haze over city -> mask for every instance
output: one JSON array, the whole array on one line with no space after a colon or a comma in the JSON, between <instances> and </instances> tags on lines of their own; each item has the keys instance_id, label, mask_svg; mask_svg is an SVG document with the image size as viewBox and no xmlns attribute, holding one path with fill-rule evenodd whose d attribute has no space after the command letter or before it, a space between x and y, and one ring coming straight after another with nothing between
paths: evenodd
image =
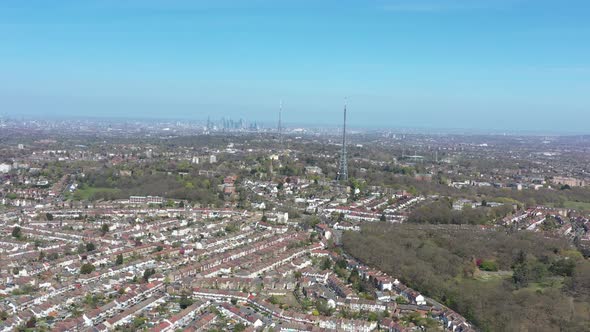
<instances>
[{"instance_id":1,"label":"haze over city","mask_svg":"<svg viewBox=\"0 0 590 332\"><path fill-rule=\"evenodd\" d=\"M276 122L279 101L283 100L285 124L337 126L344 99L348 98L351 127L467 129L485 131L568 133L588 133L590 94L590 5L587 1L513 0L473 0L269 1L100 0L82 1L55 0L51 1L4 1L0 6L0 115L18 117L95 117L205 120L208 116L243 118L270 124Z\"/></svg>"}]
</instances>

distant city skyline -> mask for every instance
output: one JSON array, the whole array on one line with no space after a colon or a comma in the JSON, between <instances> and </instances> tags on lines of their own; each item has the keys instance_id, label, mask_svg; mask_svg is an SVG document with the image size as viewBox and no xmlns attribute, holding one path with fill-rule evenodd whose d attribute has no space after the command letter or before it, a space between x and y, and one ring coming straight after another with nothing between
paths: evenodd
<instances>
[{"instance_id":1,"label":"distant city skyline","mask_svg":"<svg viewBox=\"0 0 590 332\"><path fill-rule=\"evenodd\" d=\"M507 129L473 128L424 126L420 127L402 126L373 125L365 126L347 123L347 127L351 134L374 133L378 132L383 133L413 134L456 135L493 135L554 137L563 136L589 136L588 131L558 128L552 129ZM159 117L154 118L122 116L118 117L104 116L84 116L74 115L70 116L60 115L41 115L15 116L0 114L0 120L29 121L45 121L58 123L72 121L73 123L82 122L130 124L137 123L147 123L176 125L177 124L206 127L207 119L172 117ZM300 122L282 122L285 133L293 133L300 129L316 130L332 132L341 137L342 122L326 123ZM260 130L270 132L277 130L277 122L267 122L245 118L232 118L231 120L237 121L241 119L245 121L244 129L249 130L251 125L256 124ZM219 127L222 117L209 120ZM216 129L221 132L221 126Z\"/></svg>"},{"instance_id":2,"label":"distant city skyline","mask_svg":"<svg viewBox=\"0 0 590 332\"><path fill-rule=\"evenodd\" d=\"M87 117L172 119L241 118L271 124L278 122L279 101L283 101L283 124L340 125L344 98L348 97L349 123L351 127L383 128L466 129L484 131L590 133L590 44L590 2L579 0L564 2L548 0L332 0L238 1L138 0L40 1L5 1L0 6L0 115L14 116Z\"/></svg>"}]
</instances>

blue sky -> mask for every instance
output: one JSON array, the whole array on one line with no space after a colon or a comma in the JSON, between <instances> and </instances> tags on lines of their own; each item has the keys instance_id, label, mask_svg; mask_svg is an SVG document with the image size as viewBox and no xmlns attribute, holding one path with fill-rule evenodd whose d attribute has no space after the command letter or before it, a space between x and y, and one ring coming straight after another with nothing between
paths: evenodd
<instances>
[{"instance_id":1,"label":"blue sky","mask_svg":"<svg viewBox=\"0 0 590 332\"><path fill-rule=\"evenodd\" d=\"M225 116L276 122L278 103L283 99L285 123L333 124L339 121L344 97L348 98L351 126L364 127L470 128L474 129L576 132L590 132L590 2L584 0L204 0L5 0L0 3L0 114L11 115L107 116L184 118L205 119Z\"/></svg>"}]
</instances>

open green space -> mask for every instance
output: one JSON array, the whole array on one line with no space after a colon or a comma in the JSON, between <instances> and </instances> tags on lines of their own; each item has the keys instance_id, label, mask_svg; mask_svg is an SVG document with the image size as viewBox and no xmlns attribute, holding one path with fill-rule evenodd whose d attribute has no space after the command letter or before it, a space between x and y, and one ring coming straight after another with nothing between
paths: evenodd
<instances>
[{"instance_id":1,"label":"open green space","mask_svg":"<svg viewBox=\"0 0 590 332\"><path fill-rule=\"evenodd\" d=\"M80 180L80 186L74 193L67 196L76 200L87 200L91 201L123 199L132 196L159 196L172 199L179 199L191 201L206 205L220 206L224 198L217 186L223 182L223 176L213 177L200 176L197 169L180 169L172 165L165 166L157 165L152 165L146 169L135 168L131 175L122 176L119 169L100 169L86 172L86 176ZM160 166L174 171L166 172L158 170ZM183 172L183 176L179 176L179 172Z\"/></svg>"},{"instance_id":2,"label":"open green space","mask_svg":"<svg viewBox=\"0 0 590 332\"><path fill-rule=\"evenodd\" d=\"M586 211L590 211L590 203L588 202L587 202L568 201L564 202L564 207L570 209L581 210Z\"/></svg>"},{"instance_id":3,"label":"open green space","mask_svg":"<svg viewBox=\"0 0 590 332\"><path fill-rule=\"evenodd\" d=\"M498 271L494 272L486 271L479 271L479 273L473 277L475 279L481 281L493 281L504 280L512 278L514 272L510 271Z\"/></svg>"}]
</instances>

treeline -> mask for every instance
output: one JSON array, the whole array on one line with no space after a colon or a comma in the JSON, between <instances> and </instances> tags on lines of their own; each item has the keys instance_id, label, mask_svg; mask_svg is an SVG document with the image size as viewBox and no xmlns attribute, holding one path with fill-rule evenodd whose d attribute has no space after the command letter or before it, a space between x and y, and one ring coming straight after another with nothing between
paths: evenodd
<instances>
[{"instance_id":1,"label":"treeline","mask_svg":"<svg viewBox=\"0 0 590 332\"><path fill-rule=\"evenodd\" d=\"M364 226L361 232L346 232L342 238L345 251L369 265L379 268L426 295L447 305L460 313L484 331L588 331L590 327L590 263L586 260L564 240L544 237L538 234L526 232L510 234L501 231L485 230L475 226L427 225L394 225L379 223ZM482 272L482 270L501 270L498 272Z\"/></svg>"},{"instance_id":2,"label":"treeline","mask_svg":"<svg viewBox=\"0 0 590 332\"><path fill-rule=\"evenodd\" d=\"M467 207L462 210L453 210L451 201L446 198L441 198L433 202L428 203L414 209L408 217L408 221L412 223L452 224L468 224L477 225L486 224L498 219L506 216L513 211L512 205L508 204L492 208L483 206L475 208Z\"/></svg>"},{"instance_id":3,"label":"treeline","mask_svg":"<svg viewBox=\"0 0 590 332\"><path fill-rule=\"evenodd\" d=\"M349 176L363 178L369 186L382 186L397 189L404 189L416 194L431 195L435 194L455 198L473 198L478 197L491 202L500 199L510 199L518 202L521 206L552 205L563 208L566 201L583 202L590 202L590 188L582 187L575 187L564 190L547 188L518 190L511 188L479 187L454 188L447 185L447 179L441 174L434 174L431 181L419 181L414 178L414 174L424 171L417 166L412 168L399 166L392 164L381 166L368 165L362 164L367 171L361 173L357 168L351 168Z\"/></svg>"},{"instance_id":4,"label":"treeline","mask_svg":"<svg viewBox=\"0 0 590 332\"><path fill-rule=\"evenodd\" d=\"M81 183L80 189L84 190L88 188L109 188L118 190L97 190L92 193L90 200L97 200L102 199L106 200L121 199L134 195L148 195L187 200L194 202L198 202L205 205L211 204L215 205L219 205L223 202L217 186L222 183L222 179L215 177L209 178L192 174L188 174L182 177L177 175L169 175L159 172L135 172L130 176L119 176L117 170L113 169L103 169L99 171L88 173Z\"/></svg>"}]
</instances>

